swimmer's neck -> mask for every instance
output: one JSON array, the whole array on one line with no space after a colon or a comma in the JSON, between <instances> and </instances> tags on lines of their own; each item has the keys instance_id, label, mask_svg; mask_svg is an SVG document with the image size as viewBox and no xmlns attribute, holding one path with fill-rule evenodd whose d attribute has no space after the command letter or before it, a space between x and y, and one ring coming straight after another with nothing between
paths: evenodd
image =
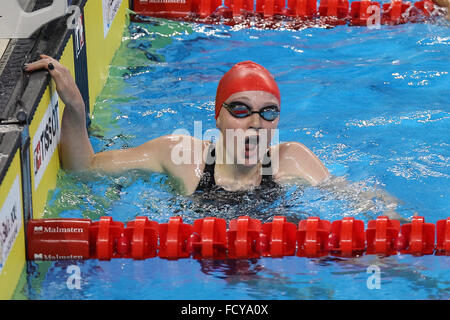
<instances>
[{"instance_id":1,"label":"swimmer's neck","mask_svg":"<svg viewBox=\"0 0 450 320\"><path fill-rule=\"evenodd\" d=\"M217 163L215 168L219 174L223 177L228 179L232 179L235 181L247 182L251 183L255 180L259 180L262 165L259 163L254 165L230 164L223 164Z\"/></svg>"},{"instance_id":2,"label":"swimmer's neck","mask_svg":"<svg viewBox=\"0 0 450 320\"><path fill-rule=\"evenodd\" d=\"M250 165L238 164L231 164L226 162L226 151L224 147L220 145L221 142L220 139L216 149L216 159L222 159L222 161L216 161L215 167L215 171L219 179L218 183L222 182L225 184L234 183L242 186L247 185L258 185L261 179L261 175L262 163L259 162L255 164Z\"/></svg>"}]
</instances>

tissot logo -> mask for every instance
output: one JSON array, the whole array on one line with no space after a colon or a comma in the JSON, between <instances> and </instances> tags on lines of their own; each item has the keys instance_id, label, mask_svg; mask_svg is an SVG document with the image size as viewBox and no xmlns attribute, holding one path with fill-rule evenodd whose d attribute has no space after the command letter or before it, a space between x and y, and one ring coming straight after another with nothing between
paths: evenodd
<instances>
[{"instance_id":1,"label":"tissot logo","mask_svg":"<svg viewBox=\"0 0 450 320\"><path fill-rule=\"evenodd\" d=\"M49 153L50 147L54 144L57 131L59 131L58 103L52 108L50 115L48 113L48 117L44 118L45 124L44 128L39 135L39 139L36 146L34 150L35 162L35 175L40 169L42 164L46 159Z\"/></svg>"},{"instance_id":2,"label":"tissot logo","mask_svg":"<svg viewBox=\"0 0 450 320\"><path fill-rule=\"evenodd\" d=\"M78 19L74 33L75 41L74 40L75 47L76 57L77 59L82 50L84 46L85 41L84 40L83 18L83 17L84 16L80 15L79 19Z\"/></svg>"},{"instance_id":3,"label":"tissot logo","mask_svg":"<svg viewBox=\"0 0 450 320\"><path fill-rule=\"evenodd\" d=\"M33 138L34 176L35 180L34 182L35 190L37 188L50 160L52 157L56 149L59 142L60 133L59 118L59 110L58 95L55 93L52 97L50 104Z\"/></svg>"}]
</instances>

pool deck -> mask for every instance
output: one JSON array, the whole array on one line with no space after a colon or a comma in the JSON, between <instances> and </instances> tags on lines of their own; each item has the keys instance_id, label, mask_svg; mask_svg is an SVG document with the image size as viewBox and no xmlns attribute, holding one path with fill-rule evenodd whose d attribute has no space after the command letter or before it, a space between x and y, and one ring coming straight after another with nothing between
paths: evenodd
<instances>
[{"instance_id":1,"label":"pool deck","mask_svg":"<svg viewBox=\"0 0 450 320\"><path fill-rule=\"evenodd\" d=\"M0 60L1 58L2 57L5 50L10 40L11 39L0 39Z\"/></svg>"}]
</instances>

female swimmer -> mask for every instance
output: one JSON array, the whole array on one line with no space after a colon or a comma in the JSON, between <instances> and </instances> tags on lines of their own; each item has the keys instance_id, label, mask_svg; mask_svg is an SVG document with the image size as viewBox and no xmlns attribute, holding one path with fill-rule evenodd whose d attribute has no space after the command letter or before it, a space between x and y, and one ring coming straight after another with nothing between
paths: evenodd
<instances>
[{"instance_id":1,"label":"female swimmer","mask_svg":"<svg viewBox=\"0 0 450 320\"><path fill-rule=\"evenodd\" d=\"M108 173L118 173L135 169L164 173L177 181L182 194L189 195L199 190L206 190L214 186L230 191L246 190L251 188L268 184L300 181L312 185L326 185L330 180L330 173L316 155L300 142L287 142L271 146L271 140L279 122L280 105L280 94L279 89L272 75L263 67L251 61L242 62L235 65L220 80L217 90L215 104L216 127L221 132L216 144L189 136L175 135L167 135L154 139L134 148L94 153L86 128L85 106L81 95L69 71L56 60L46 55L41 55L41 60L26 65L25 71L29 72L41 69L47 69L55 82L57 91L65 106L62 122L60 145L62 167L71 170L96 170ZM398 214L394 211L397 201L383 190L369 193L357 192L359 201L371 201L375 198L383 200L390 208L387 214L398 219ZM349 183L342 180L327 186L333 191L345 193L349 188ZM180 154L183 159L197 159L197 161L179 161Z\"/></svg>"}]
</instances>

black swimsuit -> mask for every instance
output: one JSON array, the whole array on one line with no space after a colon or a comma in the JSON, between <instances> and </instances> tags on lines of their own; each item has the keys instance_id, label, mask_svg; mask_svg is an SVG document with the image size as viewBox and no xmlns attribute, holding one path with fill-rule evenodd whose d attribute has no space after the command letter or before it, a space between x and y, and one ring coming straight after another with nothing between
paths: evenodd
<instances>
[{"instance_id":1,"label":"black swimsuit","mask_svg":"<svg viewBox=\"0 0 450 320\"><path fill-rule=\"evenodd\" d=\"M214 176L215 164L215 146L212 144L210 144L207 157L208 157L206 162L202 176L196 189L196 191L207 191L212 189L223 188L217 186L215 180ZM266 175L265 173L262 177L259 188L272 188L278 185L274 182L272 174ZM270 173L272 173L271 166L270 153L270 149L265 156L262 167L265 168L269 168Z\"/></svg>"},{"instance_id":2,"label":"black swimsuit","mask_svg":"<svg viewBox=\"0 0 450 320\"><path fill-rule=\"evenodd\" d=\"M271 161L269 151L265 156L263 163L264 174L262 176L260 185L248 190L228 191L217 185L214 178L215 156L215 147L212 143L208 149L208 156L202 176L195 192L189 198L191 201L188 206L191 213L188 218L193 219L207 217L215 217L224 218L228 220L235 219L241 216L247 216L265 221L269 221L273 215L278 213L282 205L285 201L286 192L282 186L273 180ZM288 215L286 209L282 207L282 213L278 214Z\"/></svg>"}]
</instances>

